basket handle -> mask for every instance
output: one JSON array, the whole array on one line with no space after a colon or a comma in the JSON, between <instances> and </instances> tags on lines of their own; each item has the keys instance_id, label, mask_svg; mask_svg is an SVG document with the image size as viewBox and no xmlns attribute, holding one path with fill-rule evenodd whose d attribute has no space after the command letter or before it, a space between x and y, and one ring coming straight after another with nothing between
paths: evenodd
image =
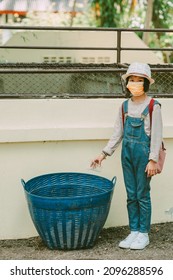
<instances>
[{"instance_id":1,"label":"basket handle","mask_svg":"<svg viewBox=\"0 0 173 280\"><path fill-rule=\"evenodd\" d=\"M21 182L24 188L25 188L26 183L25 183L24 179L21 179Z\"/></svg>"},{"instance_id":2,"label":"basket handle","mask_svg":"<svg viewBox=\"0 0 173 280\"><path fill-rule=\"evenodd\" d=\"M112 179L112 183L114 187L115 186L117 178L116 177L115 175Z\"/></svg>"}]
</instances>

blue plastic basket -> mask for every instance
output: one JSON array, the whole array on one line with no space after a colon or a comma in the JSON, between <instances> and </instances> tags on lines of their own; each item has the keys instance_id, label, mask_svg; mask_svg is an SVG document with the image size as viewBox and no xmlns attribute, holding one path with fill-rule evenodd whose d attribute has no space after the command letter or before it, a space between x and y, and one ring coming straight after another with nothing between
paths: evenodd
<instances>
[{"instance_id":1,"label":"blue plastic basket","mask_svg":"<svg viewBox=\"0 0 173 280\"><path fill-rule=\"evenodd\" d=\"M113 191L116 181L116 176L111 181L103 177L89 174L79 173L55 173L53 174L47 174L33 178L26 183L23 179L21 180L23 185L31 217L36 228L41 238L50 249L72 249L89 248L94 245L100 232L104 225L108 215Z\"/></svg>"}]
</instances>

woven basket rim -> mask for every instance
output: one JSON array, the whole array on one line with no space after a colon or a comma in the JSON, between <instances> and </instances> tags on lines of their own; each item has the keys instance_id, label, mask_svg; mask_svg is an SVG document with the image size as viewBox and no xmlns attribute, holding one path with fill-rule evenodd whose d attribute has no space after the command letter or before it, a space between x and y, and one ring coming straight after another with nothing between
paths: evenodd
<instances>
[{"instance_id":1,"label":"woven basket rim","mask_svg":"<svg viewBox=\"0 0 173 280\"><path fill-rule=\"evenodd\" d=\"M50 197L52 196L46 196L34 194L26 189L28 188L26 186L25 191L26 192L28 196L32 197L39 198L47 200L47 199L54 200L59 200L66 199L70 200L88 198L97 197L105 194L111 192L114 188L113 182L110 180L104 177L97 175L88 173L70 172L60 172L58 173L52 173L41 175L34 177L27 181L25 185L27 186L27 184L28 184L35 180L38 180L44 177L59 175L59 176L64 175L74 175L74 174L83 176L95 177L110 184L109 189L108 187L105 191L105 188L100 188L101 192L102 193L90 194L79 195L68 197L70 196L56 196ZM72 183L71 185L68 186L72 186ZM88 187L88 184L87 185ZM91 187L92 189L92 186ZM98 189L99 191L99 188Z\"/></svg>"}]
</instances>

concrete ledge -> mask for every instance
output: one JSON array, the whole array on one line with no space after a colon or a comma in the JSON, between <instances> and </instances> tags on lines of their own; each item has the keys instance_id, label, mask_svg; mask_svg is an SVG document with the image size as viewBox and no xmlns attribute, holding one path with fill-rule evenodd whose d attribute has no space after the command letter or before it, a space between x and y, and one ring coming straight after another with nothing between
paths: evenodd
<instances>
[{"instance_id":1,"label":"concrete ledge","mask_svg":"<svg viewBox=\"0 0 173 280\"><path fill-rule=\"evenodd\" d=\"M166 138L173 138L173 125L165 125L163 128L163 137Z\"/></svg>"},{"instance_id":2,"label":"concrete ledge","mask_svg":"<svg viewBox=\"0 0 173 280\"><path fill-rule=\"evenodd\" d=\"M16 128L0 129L0 143L5 143L28 142L33 142L56 141L63 141L84 140L105 140L109 139L113 131L113 127L109 126L102 127L94 126L73 127L71 126L67 127L63 127L49 128ZM164 138L173 138L173 126L164 126Z\"/></svg>"},{"instance_id":3,"label":"concrete ledge","mask_svg":"<svg viewBox=\"0 0 173 280\"><path fill-rule=\"evenodd\" d=\"M35 142L40 141L38 142L48 141L79 140L87 140L106 139L110 138L113 128L109 127L58 127L56 128L33 128L35 129L30 128L12 129L0 130L0 143L5 143L26 142Z\"/></svg>"}]
</instances>

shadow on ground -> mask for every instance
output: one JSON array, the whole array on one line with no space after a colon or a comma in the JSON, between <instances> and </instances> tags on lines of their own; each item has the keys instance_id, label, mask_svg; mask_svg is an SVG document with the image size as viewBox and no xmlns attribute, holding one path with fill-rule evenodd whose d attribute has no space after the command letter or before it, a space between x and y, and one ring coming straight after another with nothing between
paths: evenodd
<instances>
[{"instance_id":1,"label":"shadow on ground","mask_svg":"<svg viewBox=\"0 0 173 280\"><path fill-rule=\"evenodd\" d=\"M148 247L143 250L139 250L121 249L118 246L119 242L129 233L128 227L119 227L113 228L103 229L94 247L89 249L73 250L51 250L47 248L39 237L34 237L26 239L10 240L0 240L0 259L3 260L27 260L25 259L32 260L76 260L80 259L81 260L103 259L110 260L152 260L173 260L173 223L171 222L166 223L156 224L152 225L150 235L150 243Z\"/></svg>"}]
</instances>

